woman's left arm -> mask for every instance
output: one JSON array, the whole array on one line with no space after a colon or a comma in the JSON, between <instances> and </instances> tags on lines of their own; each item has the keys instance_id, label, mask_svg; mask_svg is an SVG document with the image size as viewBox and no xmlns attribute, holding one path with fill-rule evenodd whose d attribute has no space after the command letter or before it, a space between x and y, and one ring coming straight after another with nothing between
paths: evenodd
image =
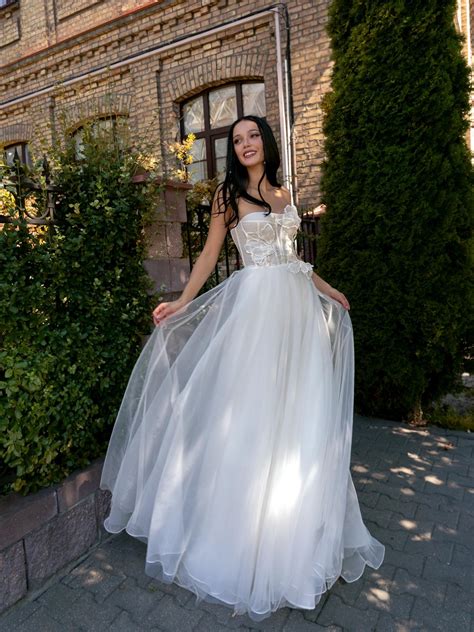
<instances>
[{"instance_id":1,"label":"woman's left arm","mask_svg":"<svg viewBox=\"0 0 474 632\"><path fill-rule=\"evenodd\" d=\"M316 288L321 292L332 298L340 303L345 309L349 310L350 306L349 302L343 293L337 290L330 285L321 277L313 271L312 280Z\"/></svg>"}]
</instances>

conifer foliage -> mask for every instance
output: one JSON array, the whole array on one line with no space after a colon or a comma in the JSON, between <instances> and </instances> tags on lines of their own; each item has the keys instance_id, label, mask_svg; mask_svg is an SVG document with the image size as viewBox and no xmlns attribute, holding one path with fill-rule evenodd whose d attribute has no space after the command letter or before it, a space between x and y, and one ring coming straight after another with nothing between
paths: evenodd
<instances>
[{"instance_id":1,"label":"conifer foliage","mask_svg":"<svg viewBox=\"0 0 474 632\"><path fill-rule=\"evenodd\" d=\"M462 52L462 39L455 28L455 0L382 1L334 0L331 5L329 26L334 60L332 88L325 101L326 158L322 183L324 201L328 207L318 253L320 273L349 297L355 337L356 367L356 407L363 413L394 418L419 417L424 406L451 389L459 377L472 319L472 269L468 258L474 204L472 159L466 143L469 107L469 71Z\"/></svg>"}]
</instances>

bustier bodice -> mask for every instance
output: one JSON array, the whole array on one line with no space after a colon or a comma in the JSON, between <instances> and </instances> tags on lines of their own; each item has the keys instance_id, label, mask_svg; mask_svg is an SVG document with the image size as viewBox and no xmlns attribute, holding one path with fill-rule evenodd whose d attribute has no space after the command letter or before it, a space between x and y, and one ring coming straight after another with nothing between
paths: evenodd
<instances>
[{"instance_id":1,"label":"bustier bodice","mask_svg":"<svg viewBox=\"0 0 474 632\"><path fill-rule=\"evenodd\" d=\"M303 261L298 257L295 246L295 238L301 222L296 208L292 205L287 205L282 213L269 213L265 211L257 211L246 214L230 232L245 266L251 266L264 267L280 265L287 265L289 270L295 273L302 272L311 279L313 268L311 264Z\"/></svg>"}]
</instances>

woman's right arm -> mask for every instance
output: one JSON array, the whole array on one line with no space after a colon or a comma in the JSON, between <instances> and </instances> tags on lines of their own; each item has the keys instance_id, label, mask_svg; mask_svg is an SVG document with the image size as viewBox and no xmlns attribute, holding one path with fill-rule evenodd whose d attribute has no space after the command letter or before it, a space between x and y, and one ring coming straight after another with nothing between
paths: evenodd
<instances>
[{"instance_id":1,"label":"woman's right arm","mask_svg":"<svg viewBox=\"0 0 474 632\"><path fill-rule=\"evenodd\" d=\"M215 267L227 232L226 219L226 213L218 213L219 204L221 199L219 191L214 197L211 212L211 220L208 235L203 249L194 265L189 279L180 297L175 301L160 303L153 312L153 319L156 326L164 319L185 306L188 303L195 298Z\"/></svg>"}]
</instances>

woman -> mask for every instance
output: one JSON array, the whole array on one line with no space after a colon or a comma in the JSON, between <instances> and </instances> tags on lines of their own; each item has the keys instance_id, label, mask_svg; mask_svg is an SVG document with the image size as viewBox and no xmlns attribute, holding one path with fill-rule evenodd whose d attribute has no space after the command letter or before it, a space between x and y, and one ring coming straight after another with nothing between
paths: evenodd
<instances>
[{"instance_id":1,"label":"woman","mask_svg":"<svg viewBox=\"0 0 474 632\"><path fill-rule=\"evenodd\" d=\"M340 577L353 582L361 576L366 564L377 569L384 558L384 548L364 526L349 469L353 410L353 342L348 299L312 271L312 266L298 258L293 244L301 221L286 189L279 185L276 176L280 161L272 130L262 118L247 116L234 122L229 131L226 178L214 198L207 242L179 299L158 305L153 314L156 327L134 368L114 427L103 470L101 486L112 491L112 506L104 527L111 532L125 531L147 543L145 571L150 575L186 587L200 598L233 606L234 614L246 613L257 621L284 605L313 610L323 593ZM213 289L195 298L215 265L228 228L245 266Z\"/></svg>"}]
</instances>

